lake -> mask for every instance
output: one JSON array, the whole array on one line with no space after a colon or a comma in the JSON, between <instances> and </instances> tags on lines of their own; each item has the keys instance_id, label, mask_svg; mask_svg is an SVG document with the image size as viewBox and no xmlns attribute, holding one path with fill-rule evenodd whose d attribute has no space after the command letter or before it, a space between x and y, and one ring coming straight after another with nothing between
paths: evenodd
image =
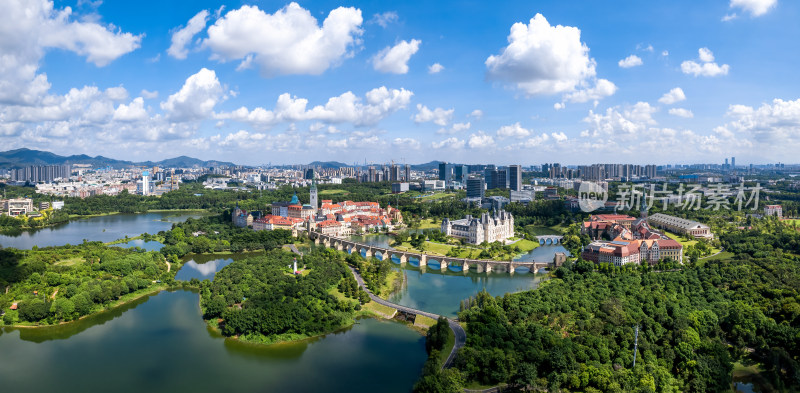
<instances>
[{"instance_id":1,"label":"lake","mask_svg":"<svg viewBox=\"0 0 800 393\"><path fill-rule=\"evenodd\" d=\"M202 217L203 213L195 212L156 212L152 213L132 214L119 214L74 220L55 226L41 229L25 231L12 235L0 235L0 245L7 248L30 249L35 245L39 247L58 246L69 244L81 244L83 240L108 242L127 237L134 237L146 233L154 234L160 231L170 229L173 223L182 222L191 217L195 218Z\"/></svg>"},{"instance_id":2,"label":"lake","mask_svg":"<svg viewBox=\"0 0 800 393\"><path fill-rule=\"evenodd\" d=\"M256 392L408 392L416 381L426 357L424 336L398 323L364 318L350 328L315 339L272 346L255 346L224 338L206 328L198 306L198 294L187 291L161 293L127 307L68 325L37 329L6 329L0 335L0 379L3 391L12 392L38 391L123 392L235 391Z\"/></svg>"}]
</instances>

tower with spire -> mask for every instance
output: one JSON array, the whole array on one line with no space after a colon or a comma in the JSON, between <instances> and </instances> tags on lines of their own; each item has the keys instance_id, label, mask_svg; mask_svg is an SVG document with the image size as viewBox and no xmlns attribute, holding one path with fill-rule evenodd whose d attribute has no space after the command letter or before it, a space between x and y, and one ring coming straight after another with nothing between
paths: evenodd
<instances>
[{"instance_id":1,"label":"tower with spire","mask_svg":"<svg viewBox=\"0 0 800 393\"><path fill-rule=\"evenodd\" d=\"M318 202L318 191L316 185L316 183L313 179L310 188L310 202L309 202L315 212L317 211L319 207Z\"/></svg>"}]
</instances>

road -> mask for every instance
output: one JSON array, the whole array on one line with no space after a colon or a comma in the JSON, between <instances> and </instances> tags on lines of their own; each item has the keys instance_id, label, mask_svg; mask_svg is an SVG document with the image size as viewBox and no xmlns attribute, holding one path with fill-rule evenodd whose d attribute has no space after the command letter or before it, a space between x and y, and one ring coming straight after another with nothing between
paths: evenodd
<instances>
[{"instance_id":1,"label":"road","mask_svg":"<svg viewBox=\"0 0 800 393\"><path fill-rule=\"evenodd\" d=\"M412 314L425 316L437 320L440 316L432 313L404 306L390 302L375 295L367 288L362 278L354 268L348 266L356 279L358 284L369 296L371 300L379 304L397 309L397 310ZM455 320L447 317L448 324L454 335L455 339L455 343L451 351L442 368L447 368L452 367L457 351L465 345L466 341L466 333L460 324Z\"/></svg>"},{"instance_id":2,"label":"road","mask_svg":"<svg viewBox=\"0 0 800 393\"><path fill-rule=\"evenodd\" d=\"M394 308L400 311L417 315L422 315L437 320L441 316L428 312L415 309L390 302L375 295L368 289L360 275L353 267L348 267L356 279L358 284L369 296L372 301L385 306ZM448 368L452 367L458 350L464 346L466 342L466 333L462 326L455 319L447 318L449 326L455 337L455 343L442 368ZM293 253L302 256L302 254L293 243L289 246Z\"/></svg>"}]
</instances>

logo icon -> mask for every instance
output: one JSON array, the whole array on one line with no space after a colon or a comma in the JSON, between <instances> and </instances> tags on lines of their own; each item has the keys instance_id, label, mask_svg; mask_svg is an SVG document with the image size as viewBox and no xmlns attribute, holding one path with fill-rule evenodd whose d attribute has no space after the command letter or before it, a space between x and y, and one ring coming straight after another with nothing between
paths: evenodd
<instances>
[{"instance_id":1,"label":"logo icon","mask_svg":"<svg viewBox=\"0 0 800 393\"><path fill-rule=\"evenodd\" d=\"M604 207L608 197L608 192L603 187L596 183L584 181L580 185L578 195L579 205L582 211L588 213Z\"/></svg>"}]
</instances>

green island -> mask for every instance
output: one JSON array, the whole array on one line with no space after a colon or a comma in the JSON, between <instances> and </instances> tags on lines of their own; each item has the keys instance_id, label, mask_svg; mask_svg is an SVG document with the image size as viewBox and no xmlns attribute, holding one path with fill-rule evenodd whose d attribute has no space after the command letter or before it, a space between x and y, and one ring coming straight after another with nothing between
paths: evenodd
<instances>
[{"instance_id":1,"label":"green island","mask_svg":"<svg viewBox=\"0 0 800 393\"><path fill-rule=\"evenodd\" d=\"M0 249L0 287L3 291L0 295L0 305L6 312L2 319L4 325L17 326L44 326L67 322L109 309L162 290L172 283L177 268L158 252L146 252L106 246L98 242L89 242L76 246L52 247L28 250Z\"/></svg>"}]
</instances>

